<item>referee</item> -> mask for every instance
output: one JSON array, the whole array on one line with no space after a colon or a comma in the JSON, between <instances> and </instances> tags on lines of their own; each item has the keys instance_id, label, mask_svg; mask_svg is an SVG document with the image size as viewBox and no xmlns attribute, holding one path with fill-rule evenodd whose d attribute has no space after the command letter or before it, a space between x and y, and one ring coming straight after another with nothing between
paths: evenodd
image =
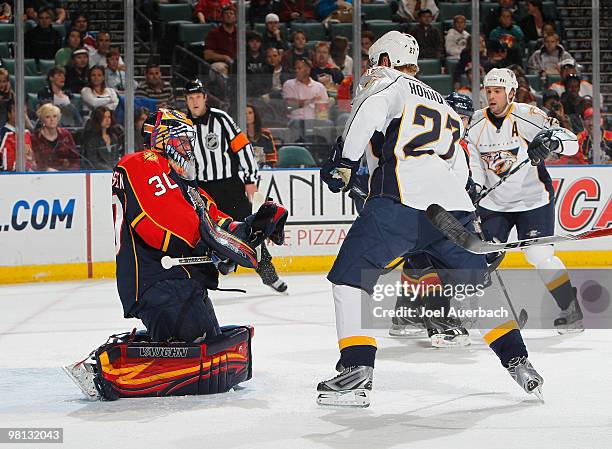
<instances>
[{"instance_id":1,"label":"referee","mask_svg":"<svg viewBox=\"0 0 612 449\"><path fill-rule=\"evenodd\" d=\"M185 93L189 118L194 122L195 136L194 151L196 158L196 168L198 184L212 197L220 210L226 213L236 220L243 220L253 212L250 201L257 190L256 182L259 177L253 150L249 140L227 113L219 109L207 107L207 90L198 78L186 84ZM279 292L287 291L287 284L280 279L272 263L272 258L265 245L261 245L262 255L256 271L264 283ZM242 179L238 175L242 171Z\"/></svg>"}]
</instances>

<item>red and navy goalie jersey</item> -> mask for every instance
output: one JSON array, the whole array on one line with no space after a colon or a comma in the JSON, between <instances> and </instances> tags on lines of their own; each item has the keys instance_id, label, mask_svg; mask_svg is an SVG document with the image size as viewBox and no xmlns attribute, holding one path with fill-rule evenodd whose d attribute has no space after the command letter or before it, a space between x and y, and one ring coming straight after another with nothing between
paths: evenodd
<instances>
[{"instance_id":1,"label":"red and navy goalie jersey","mask_svg":"<svg viewBox=\"0 0 612 449\"><path fill-rule=\"evenodd\" d=\"M120 160L114 170L112 180L112 203L115 228L116 256L116 273L118 290L126 318L132 317L144 292L155 283L162 280L192 278L201 282L204 288L216 288L218 284L218 271L210 264L186 266L175 266L167 270L162 267L161 258L167 255L173 257L189 257L194 255L194 249L200 239L199 225L200 220L187 195L188 181L183 180L170 166L166 158L151 150L127 155ZM219 225L231 218L217 209L216 204L203 190L199 189L207 204L209 214Z\"/></svg>"}]
</instances>

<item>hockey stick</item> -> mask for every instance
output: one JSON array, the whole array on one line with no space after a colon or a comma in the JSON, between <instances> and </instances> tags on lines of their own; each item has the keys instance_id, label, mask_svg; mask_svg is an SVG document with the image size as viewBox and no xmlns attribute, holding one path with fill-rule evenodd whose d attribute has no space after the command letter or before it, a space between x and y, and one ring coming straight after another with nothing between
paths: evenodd
<instances>
[{"instance_id":1,"label":"hockey stick","mask_svg":"<svg viewBox=\"0 0 612 449\"><path fill-rule=\"evenodd\" d=\"M474 206L478 206L479 202L483 199L499 186L506 181L506 179L518 171L530 161L530 159L526 159L523 161L509 172L500 178L499 181L489 188L482 191L478 197L474 200Z\"/></svg>"},{"instance_id":2,"label":"hockey stick","mask_svg":"<svg viewBox=\"0 0 612 449\"><path fill-rule=\"evenodd\" d=\"M207 256L195 257L173 258L169 256L164 256L161 260L162 268L169 269L174 266L183 265L188 265L208 263L213 263L212 259Z\"/></svg>"},{"instance_id":3,"label":"hockey stick","mask_svg":"<svg viewBox=\"0 0 612 449\"><path fill-rule=\"evenodd\" d=\"M505 251L509 249L524 248L536 245L544 245L557 243L567 241L575 241L608 236L612 235L612 227L588 231L575 235L565 234L533 238L502 243L484 241L469 231L451 214L438 204L433 204L428 207L426 214L431 223L438 229L450 240L469 251L478 254L484 254Z\"/></svg>"},{"instance_id":4,"label":"hockey stick","mask_svg":"<svg viewBox=\"0 0 612 449\"><path fill-rule=\"evenodd\" d=\"M513 305L508 292L501 276L501 275L497 269L503 258L504 254L502 253L498 259L497 263L493 266L489 266L488 269L489 272L494 272L502 289L502 292L519 327L519 329L523 329L528 319L528 315L526 310L523 307L518 315ZM480 218L477 214L474 223L475 227L481 239L485 240L484 234L480 226Z\"/></svg>"}]
</instances>

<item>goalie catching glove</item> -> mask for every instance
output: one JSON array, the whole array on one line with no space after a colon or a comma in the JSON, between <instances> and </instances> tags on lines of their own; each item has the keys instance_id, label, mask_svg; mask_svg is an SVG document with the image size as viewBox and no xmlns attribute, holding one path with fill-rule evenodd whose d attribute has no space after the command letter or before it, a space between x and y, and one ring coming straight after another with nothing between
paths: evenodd
<instances>
[{"instance_id":1,"label":"goalie catching glove","mask_svg":"<svg viewBox=\"0 0 612 449\"><path fill-rule=\"evenodd\" d=\"M289 213L283 206L272 201L265 201L256 213L246 217L245 222L226 221L219 225L212 219L205 208L199 208L201 243L211 250L221 262L216 266L224 275L231 270L233 263L248 268L257 268L258 263L255 249L268 238L275 244L280 245L284 244L284 227Z\"/></svg>"},{"instance_id":2,"label":"goalie catching glove","mask_svg":"<svg viewBox=\"0 0 612 449\"><path fill-rule=\"evenodd\" d=\"M529 159L531 160L532 165L537 165L545 160L550 153L560 153L562 150L561 140L556 135L555 129L544 129L537 133L533 140L529 143L527 151Z\"/></svg>"},{"instance_id":3,"label":"goalie catching glove","mask_svg":"<svg viewBox=\"0 0 612 449\"><path fill-rule=\"evenodd\" d=\"M328 160L323 165L320 172L321 180L327 184L329 189L334 193L350 190L355 181L355 177L359 166L359 161L353 161L342 157L343 143L341 135L332 146Z\"/></svg>"}]
</instances>

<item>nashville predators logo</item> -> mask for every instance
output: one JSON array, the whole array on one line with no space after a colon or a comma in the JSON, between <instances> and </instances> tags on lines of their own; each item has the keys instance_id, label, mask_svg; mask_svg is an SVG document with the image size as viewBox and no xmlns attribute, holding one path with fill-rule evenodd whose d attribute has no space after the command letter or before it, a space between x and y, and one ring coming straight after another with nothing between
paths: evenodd
<instances>
[{"instance_id":1,"label":"nashville predators logo","mask_svg":"<svg viewBox=\"0 0 612 449\"><path fill-rule=\"evenodd\" d=\"M154 162L158 160L158 158L157 154L151 151L147 151L143 152L143 158L145 161L149 161Z\"/></svg>"},{"instance_id":2,"label":"nashville predators logo","mask_svg":"<svg viewBox=\"0 0 612 449\"><path fill-rule=\"evenodd\" d=\"M519 149L518 147L510 150L503 150L485 153L481 155L489 170L490 170L500 177L509 172L517 160L517 156Z\"/></svg>"}]
</instances>

